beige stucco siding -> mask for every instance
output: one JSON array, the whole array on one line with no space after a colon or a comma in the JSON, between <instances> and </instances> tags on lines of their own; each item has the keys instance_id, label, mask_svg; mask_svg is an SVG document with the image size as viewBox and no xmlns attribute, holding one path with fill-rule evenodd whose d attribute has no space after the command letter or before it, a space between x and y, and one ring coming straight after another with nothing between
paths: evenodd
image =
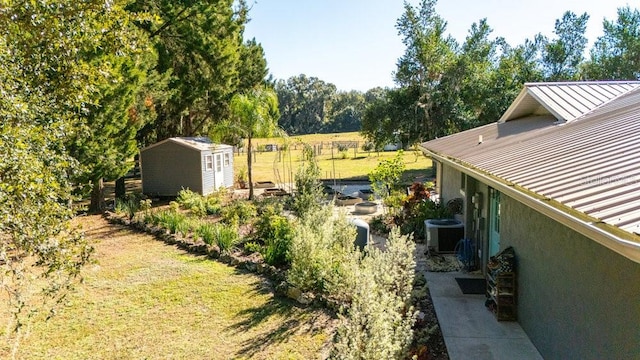
<instances>
[{"instance_id":1,"label":"beige stucco siding","mask_svg":"<svg viewBox=\"0 0 640 360\"><path fill-rule=\"evenodd\" d=\"M561 224L504 195L502 199L501 247L514 246L518 262L519 300L518 310L520 323L545 359L636 359L640 352L640 265L583 236Z\"/></svg>"}]
</instances>

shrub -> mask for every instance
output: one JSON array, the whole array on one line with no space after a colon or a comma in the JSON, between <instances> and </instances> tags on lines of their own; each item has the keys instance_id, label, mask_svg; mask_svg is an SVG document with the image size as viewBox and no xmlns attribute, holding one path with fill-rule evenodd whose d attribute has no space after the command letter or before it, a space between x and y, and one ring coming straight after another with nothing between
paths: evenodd
<instances>
[{"instance_id":1,"label":"shrub","mask_svg":"<svg viewBox=\"0 0 640 360\"><path fill-rule=\"evenodd\" d=\"M170 209L151 213L145 215L145 222L150 223L157 226L161 226L167 229L172 233L181 233L185 235L191 230L192 225L188 218L184 214L174 210Z\"/></svg>"},{"instance_id":2,"label":"shrub","mask_svg":"<svg viewBox=\"0 0 640 360\"><path fill-rule=\"evenodd\" d=\"M255 252L261 253L265 250L263 250L263 245L257 242L253 241L249 242L244 243L244 250L248 253L257 253Z\"/></svg>"},{"instance_id":3,"label":"shrub","mask_svg":"<svg viewBox=\"0 0 640 360\"><path fill-rule=\"evenodd\" d=\"M363 151L368 152L373 151L375 149L375 145L371 142L368 141L364 143L361 148L362 148Z\"/></svg>"},{"instance_id":4,"label":"shrub","mask_svg":"<svg viewBox=\"0 0 640 360\"><path fill-rule=\"evenodd\" d=\"M166 214L161 225L163 225L173 233L181 232L187 228L186 219L186 215L182 214L183 213L170 211L166 213Z\"/></svg>"},{"instance_id":5,"label":"shrub","mask_svg":"<svg viewBox=\"0 0 640 360\"><path fill-rule=\"evenodd\" d=\"M324 195L322 184L319 180L320 174L320 170L312 149L310 145L304 143L303 154L303 162L299 168L295 177L296 191L296 195L293 200L292 209L299 217L303 217L307 214L315 211L320 208L321 201Z\"/></svg>"},{"instance_id":6,"label":"shrub","mask_svg":"<svg viewBox=\"0 0 640 360\"><path fill-rule=\"evenodd\" d=\"M370 174L369 172L369 179L372 185L372 189L376 194L382 198L386 198L398 184L405 169L405 165L403 161L403 153L401 149L392 160L382 160Z\"/></svg>"},{"instance_id":7,"label":"shrub","mask_svg":"<svg viewBox=\"0 0 640 360\"><path fill-rule=\"evenodd\" d=\"M256 206L249 201L238 199L236 199L221 209L220 213L222 217L223 222L227 224L232 225L245 224L251 219L255 217L257 212Z\"/></svg>"},{"instance_id":8,"label":"shrub","mask_svg":"<svg viewBox=\"0 0 640 360\"><path fill-rule=\"evenodd\" d=\"M201 217L209 215L219 214L221 207L221 203L219 195L218 193L211 195L205 197L188 189L182 189L179 193L176 202L183 208L191 211L195 215Z\"/></svg>"},{"instance_id":9,"label":"shrub","mask_svg":"<svg viewBox=\"0 0 640 360\"><path fill-rule=\"evenodd\" d=\"M262 253L266 262L272 265L283 265L288 263L288 254L290 246L294 233L293 227L287 218L279 214L278 209L274 206L268 206L261 210L261 215L255 226L256 232L256 237L264 243L261 253Z\"/></svg>"},{"instance_id":10,"label":"shrub","mask_svg":"<svg viewBox=\"0 0 640 360\"><path fill-rule=\"evenodd\" d=\"M219 247L221 251L228 251L232 246L236 244L239 240L236 229L224 225L205 222L200 221L194 231L196 235L200 237L206 244L211 245L215 244Z\"/></svg>"},{"instance_id":11,"label":"shrub","mask_svg":"<svg viewBox=\"0 0 640 360\"><path fill-rule=\"evenodd\" d=\"M416 313L410 305L413 282L415 272L414 245L410 238L400 235L398 228L392 230L388 242L387 251L383 252L374 248L368 248L368 254L361 262L352 290L353 300L347 310L343 311L332 354L333 359L405 359L413 337L413 325L415 321Z\"/></svg>"},{"instance_id":12,"label":"shrub","mask_svg":"<svg viewBox=\"0 0 640 360\"><path fill-rule=\"evenodd\" d=\"M348 301L350 297L350 288L357 273L353 270L357 265L360 254L354 244L356 232L355 227L348 223L344 215L337 217L332 216L333 206L327 205L315 212L307 215L295 223L295 233L289 253L291 267L287 274L289 282L303 291L314 291L326 294L340 301Z\"/></svg>"}]
</instances>

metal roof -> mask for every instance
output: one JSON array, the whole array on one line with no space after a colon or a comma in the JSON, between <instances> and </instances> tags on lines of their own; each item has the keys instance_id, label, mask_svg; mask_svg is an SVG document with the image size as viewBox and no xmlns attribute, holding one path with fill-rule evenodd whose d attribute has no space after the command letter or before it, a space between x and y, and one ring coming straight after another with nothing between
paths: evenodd
<instances>
[{"instance_id":1,"label":"metal roof","mask_svg":"<svg viewBox=\"0 0 640 360\"><path fill-rule=\"evenodd\" d=\"M572 121L591 112L614 99L632 90L640 87L640 81L600 81L598 82L571 82L549 83L527 83L516 99L503 115L499 121L508 121L526 116L550 114L560 121L567 122Z\"/></svg>"},{"instance_id":2,"label":"metal roof","mask_svg":"<svg viewBox=\"0 0 640 360\"><path fill-rule=\"evenodd\" d=\"M557 122L554 115L530 115L517 120L494 123L421 144L422 148L441 157L492 176L501 181L538 195L548 200L554 200L568 211L569 208L588 216L595 223L602 222L636 235L640 234L640 88L635 83L626 94L620 95L570 122ZM546 84L542 87L548 90L553 86ZM598 87L590 85L587 89L595 89ZM568 88L562 84L559 88ZM482 142L478 141L482 134Z\"/></svg>"}]
</instances>

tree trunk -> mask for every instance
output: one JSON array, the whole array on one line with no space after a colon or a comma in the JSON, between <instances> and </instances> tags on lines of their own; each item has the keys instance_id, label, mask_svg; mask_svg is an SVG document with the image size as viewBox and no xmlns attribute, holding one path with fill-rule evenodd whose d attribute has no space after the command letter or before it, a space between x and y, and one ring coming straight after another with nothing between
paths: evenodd
<instances>
[{"instance_id":1,"label":"tree trunk","mask_svg":"<svg viewBox=\"0 0 640 360\"><path fill-rule=\"evenodd\" d=\"M121 199L125 197L126 193L125 180L125 176L118 178L115 183L115 198L117 199Z\"/></svg>"},{"instance_id":2,"label":"tree trunk","mask_svg":"<svg viewBox=\"0 0 640 360\"><path fill-rule=\"evenodd\" d=\"M249 189L249 199L252 200L254 196L252 176L252 154L251 152L252 148L251 135L249 135L248 138L247 159L248 171L247 170L248 175Z\"/></svg>"},{"instance_id":3,"label":"tree trunk","mask_svg":"<svg viewBox=\"0 0 640 360\"><path fill-rule=\"evenodd\" d=\"M89 213L99 213L103 212L106 207L106 204L104 198L104 188L103 179L101 178L96 181L93 184L91 196L91 202L89 208Z\"/></svg>"}]
</instances>

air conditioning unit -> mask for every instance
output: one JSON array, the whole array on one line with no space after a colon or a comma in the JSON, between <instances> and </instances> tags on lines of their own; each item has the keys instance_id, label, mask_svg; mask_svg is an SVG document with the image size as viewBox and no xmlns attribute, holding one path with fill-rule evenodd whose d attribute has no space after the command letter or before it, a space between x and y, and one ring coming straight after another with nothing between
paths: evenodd
<instances>
[{"instance_id":1,"label":"air conditioning unit","mask_svg":"<svg viewBox=\"0 0 640 360\"><path fill-rule=\"evenodd\" d=\"M441 253L454 253L457 243L464 238L464 225L461 221L454 219L428 219L424 221L426 230L426 239L428 248L432 249L436 252Z\"/></svg>"}]
</instances>

